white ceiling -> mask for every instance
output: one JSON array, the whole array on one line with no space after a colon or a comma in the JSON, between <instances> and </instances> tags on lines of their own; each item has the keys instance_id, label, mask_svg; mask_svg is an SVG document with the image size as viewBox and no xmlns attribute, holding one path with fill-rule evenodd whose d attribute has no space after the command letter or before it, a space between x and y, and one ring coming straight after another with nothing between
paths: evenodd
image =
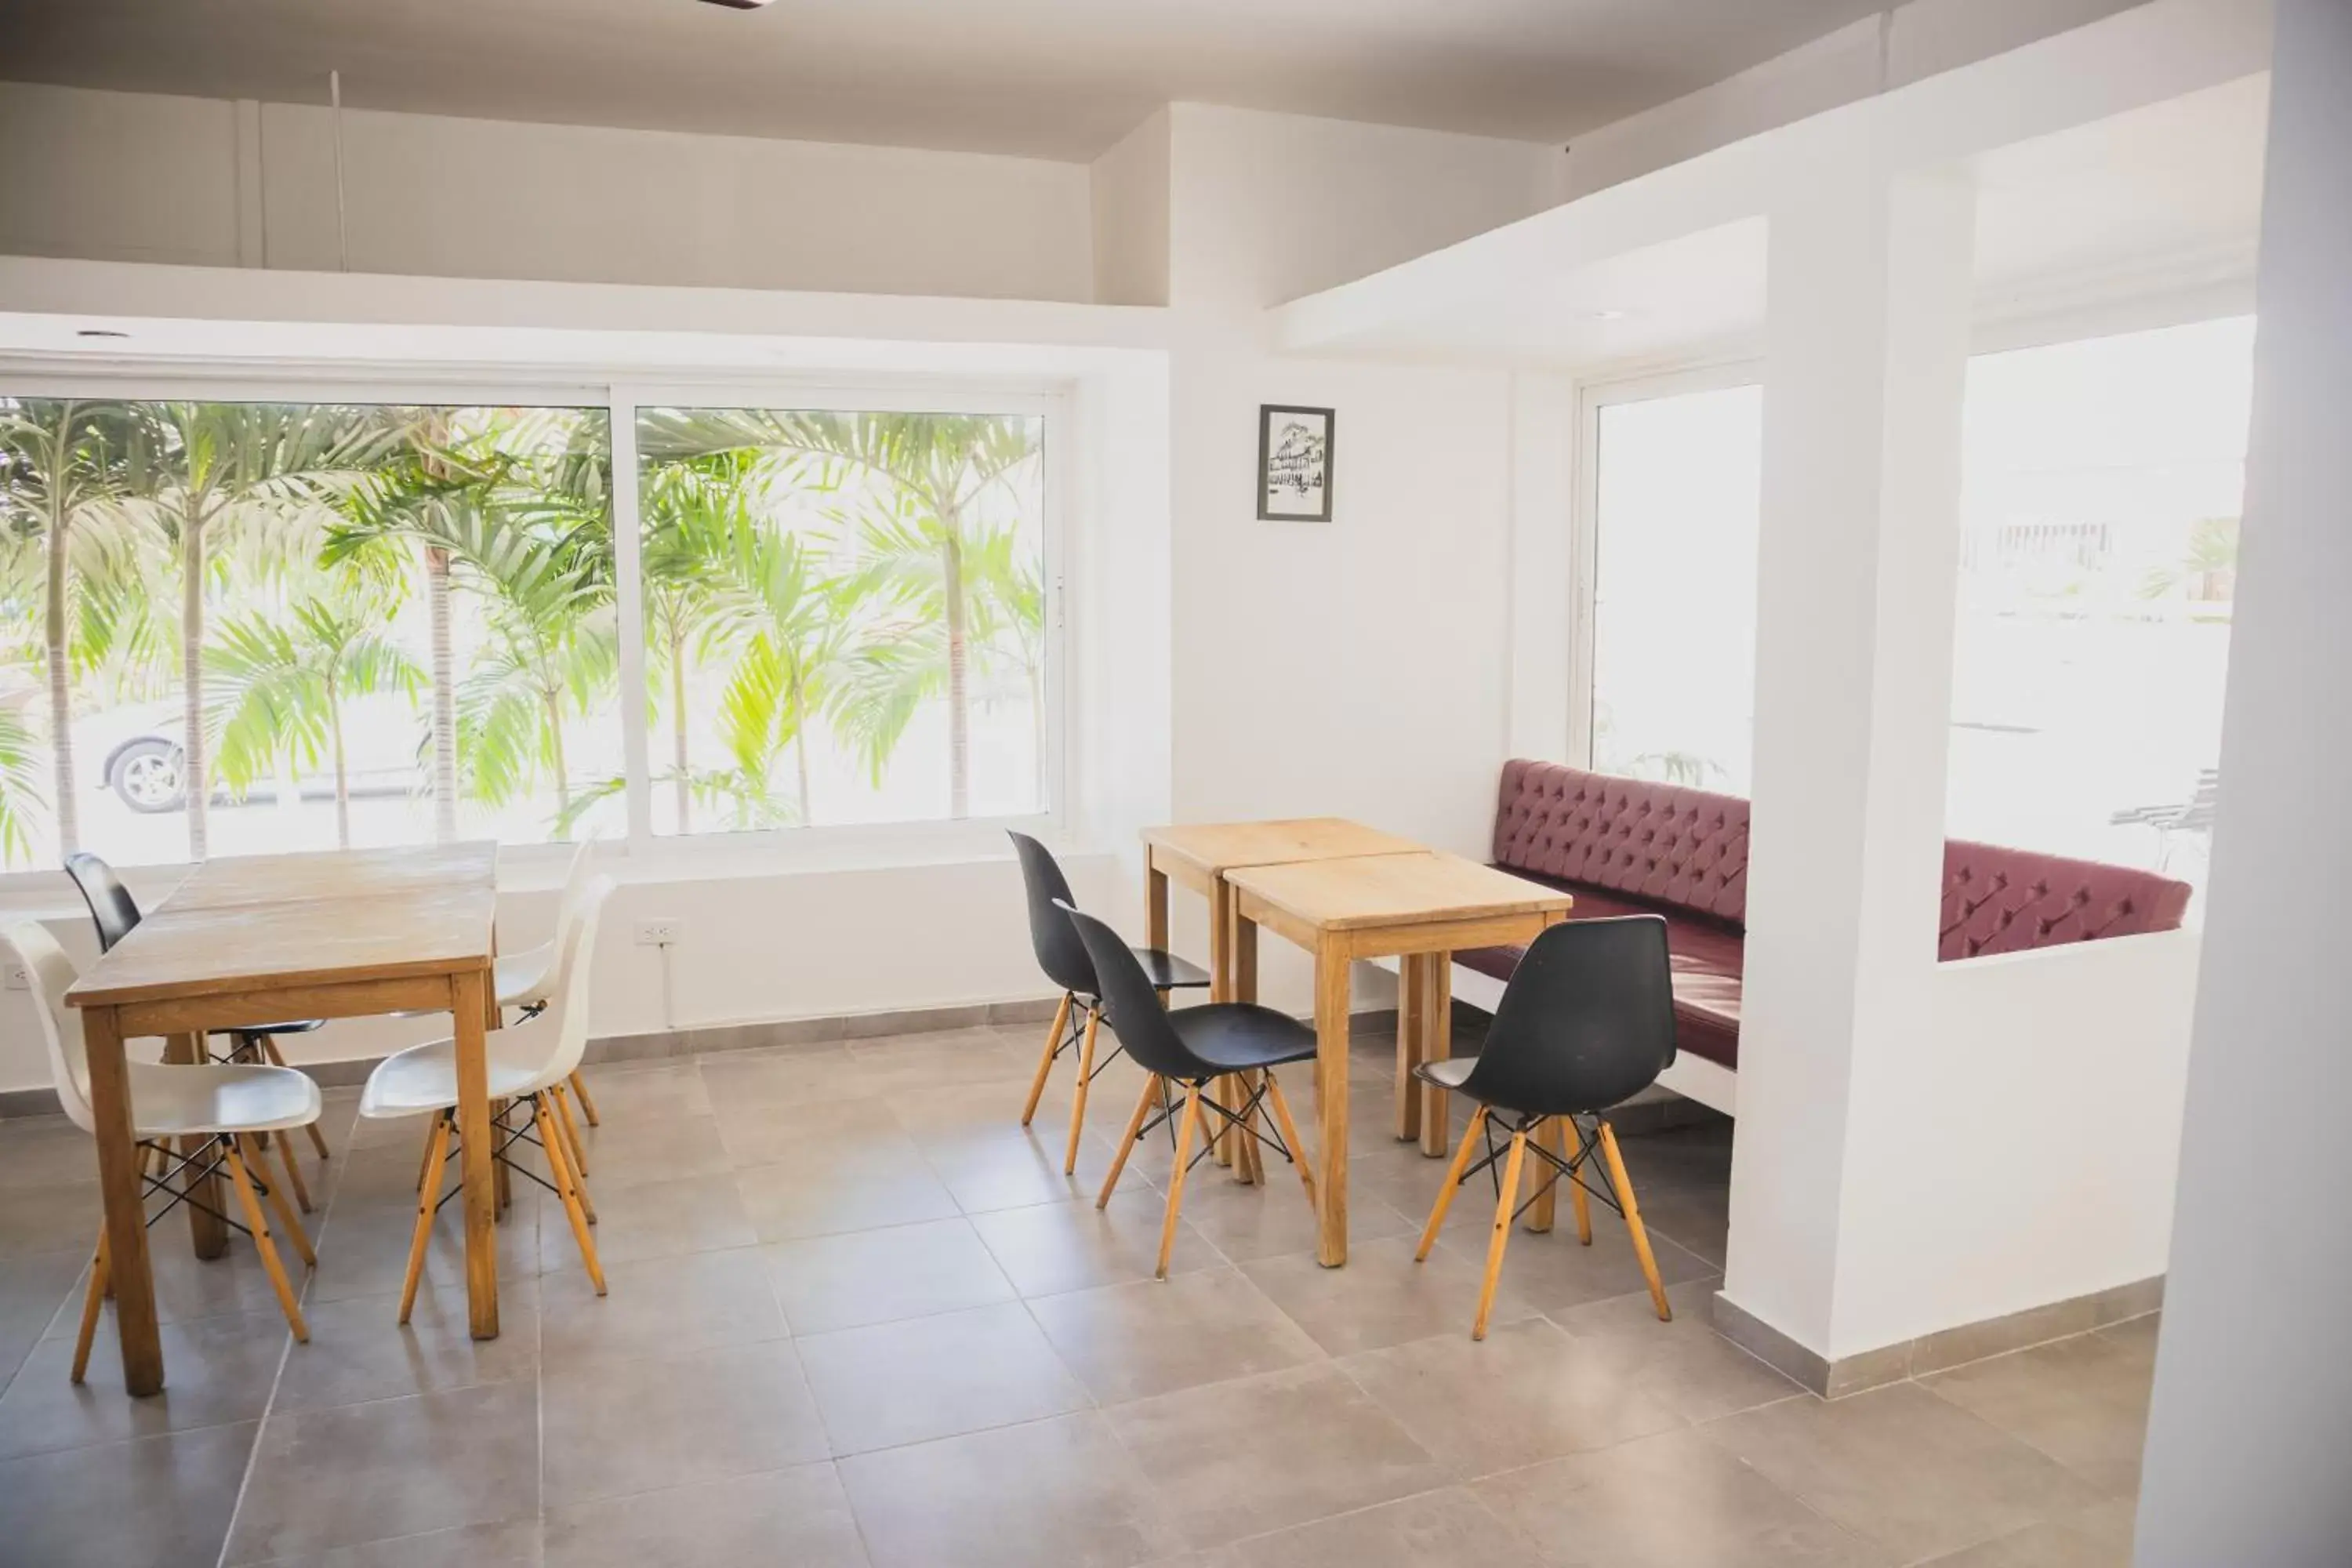
<instances>
[{"instance_id":1,"label":"white ceiling","mask_svg":"<svg viewBox=\"0 0 2352 1568\"><path fill-rule=\"evenodd\" d=\"M0 0L0 78L121 89L324 102L329 68L341 69L347 105L445 114L1000 152L1072 160L1093 158L1166 100L1192 100L1542 141L1559 141L1693 90L1883 8L1885 0L782 0L749 13L688 0Z\"/></svg>"}]
</instances>

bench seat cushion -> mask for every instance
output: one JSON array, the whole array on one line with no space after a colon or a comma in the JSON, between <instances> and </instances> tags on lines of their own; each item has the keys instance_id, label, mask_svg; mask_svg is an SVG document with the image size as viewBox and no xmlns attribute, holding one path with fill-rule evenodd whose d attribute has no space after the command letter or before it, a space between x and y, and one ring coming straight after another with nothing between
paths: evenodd
<instances>
[{"instance_id":1,"label":"bench seat cushion","mask_svg":"<svg viewBox=\"0 0 2352 1568\"><path fill-rule=\"evenodd\" d=\"M1510 868L1514 874L1570 893L1576 900L1571 921L1647 913L1665 918L1675 1000L1677 1047L1736 1069L1743 968L1742 939L1738 931L1664 907L1648 904L1611 891ZM1507 981L1525 951L1524 945L1506 945L1455 952L1454 961L1498 980Z\"/></svg>"}]
</instances>

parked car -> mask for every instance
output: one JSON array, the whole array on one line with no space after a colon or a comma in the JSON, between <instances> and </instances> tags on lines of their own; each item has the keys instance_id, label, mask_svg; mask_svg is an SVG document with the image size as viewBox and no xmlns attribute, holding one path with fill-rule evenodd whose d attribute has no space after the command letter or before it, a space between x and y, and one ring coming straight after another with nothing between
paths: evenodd
<instances>
[{"instance_id":1,"label":"parked car","mask_svg":"<svg viewBox=\"0 0 2352 1568\"><path fill-rule=\"evenodd\" d=\"M110 792L133 811L147 815L176 812L185 807L185 756L181 699L174 698L105 710L78 720L75 726L77 750L82 757L99 759L93 788ZM418 785L419 719L404 699L391 696L352 700L345 710L348 787L354 797L405 795ZM301 799L331 800L335 785L331 764L322 757L315 766L297 773L294 782ZM276 785L261 780L251 793L266 798L275 796ZM215 800L227 798L215 779Z\"/></svg>"}]
</instances>

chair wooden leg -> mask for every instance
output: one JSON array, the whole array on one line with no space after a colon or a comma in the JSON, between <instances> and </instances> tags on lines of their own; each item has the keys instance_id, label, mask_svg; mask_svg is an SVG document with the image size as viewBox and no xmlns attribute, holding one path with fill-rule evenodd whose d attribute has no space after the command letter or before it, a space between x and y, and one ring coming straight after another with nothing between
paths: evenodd
<instances>
[{"instance_id":1,"label":"chair wooden leg","mask_svg":"<svg viewBox=\"0 0 2352 1568\"><path fill-rule=\"evenodd\" d=\"M563 1086L556 1084L547 1091L554 1102L556 1121L565 1139L566 1152L575 1171L583 1178L589 1170L582 1137L571 1111L568 1096Z\"/></svg>"},{"instance_id":2,"label":"chair wooden leg","mask_svg":"<svg viewBox=\"0 0 2352 1568\"><path fill-rule=\"evenodd\" d=\"M420 1282L433 1223L437 1210L440 1184L439 1176L446 1153L451 1122L446 1112L434 1115L419 1183L418 1213L405 1270L397 1322L404 1326L408 1322Z\"/></svg>"},{"instance_id":3,"label":"chair wooden leg","mask_svg":"<svg viewBox=\"0 0 2352 1568\"><path fill-rule=\"evenodd\" d=\"M1424 1261L1434 1245L1473 1155L1474 1147L1479 1142L1487 1112L1486 1106L1480 1105L1474 1110L1470 1122L1456 1149L1416 1250L1415 1262Z\"/></svg>"},{"instance_id":4,"label":"chair wooden leg","mask_svg":"<svg viewBox=\"0 0 2352 1568\"><path fill-rule=\"evenodd\" d=\"M1310 1211L1319 1215L1311 1162L1302 1143L1291 1112L1274 1072L1268 1068L1264 1075L1267 1099L1283 1141L1290 1150L1304 1188Z\"/></svg>"},{"instance_id":5,"label":"chair wooden leg","mask_svg":"<svg viewBox=\"0 0 2352 1568\"><path fill-rule=\"evenodd\" d=\"M1171 1179L1157 1262L1156 1278L1165 1280L1168 1275L1178 1226L1181 1200L1194 1133L1200 1119L1201 1085L1186 1085L1186 1102L1180 1124L1173 1173Z\"/></svg>"},{"instance_id":6,"label":"chair wooden leg","mask_svg":"<svg viewBox=\"0 0 2352 1568\"><path fill-rule=\"evenodd\" d=\"M269 1064L283 1068L288 1066L273 1037L265 1035L258 1037L259 1045ZM318 1156L322 1162L330 1158L330 1149L316 1121L308 1125L306 1131ZM306 1213L310 1208L307 1201L302 1205Z\"/></svg>"},{"instance_id":7,"label":"chair wooden leg","mask_svg":"<svg viewBox=\"0 0 2352 1568\"><path fill-rule=\"evenodd\" d=\"M1066 1026L1074 999L1071 993L1065 992L1058 1005L1045 1040L1021 1116L1021 1126L1030 1126L1041 1099Z\"/></svg>"},{"instance_id":8,"label":"chair wooden leg","mask_svg":"<svg viewBox=\"0 0 2352 1568\"><path fill-rule=\"evenodd\" d=\"M1120 1178L1130 1153L1141 1135L1141 1130L1151 1108L1156 1089L1164 1092L1165 1080L1154 1075L1147 1074L1136 1106L1123 1134L1097 1197L1097 1205L1098 1209L1106 1207Z\"/></svg>"},{"instance_id":9,"label":"chair wooden leg","mask_svg":"<svg viewBox=\"0 0 2352 1568\"><path fill-rule=\"evenodd\" d=\"M1599 1123L1600 1144L1615 1190L1657 1314L1662 1321L1671 1321L1672 1316L1669 1303L1659 1275L1646 1231L1638 1211L1633 1189L1624 1167L1612 1128L1603 1118Z\"/></svg>"},{"instance_id":10,"label":"chair wooden leg","mask_svg":"<svg viewBox=\"0 0 2352 1568\"><path fill-rule=\"evenodd\" d=\"M580 1197L580 1191L568 1167L542 1096L533 1100L534 1111L547 1156L592 1284L599 1297L607 1293L605 1279Z\"/></svg>"},{"instance_id":11,"label":"chair wooden leg","mask_svg":"<svg viewBox=\"0 0 2352 1568\"><path fill-rule=\"evenodd\" d=\"M601 1119L580 1070L576 1068L569 1076L567 1081L570 1090L579 1100L582 1113L591 1127L601 1127Z\"/></svg>"},{"instance_id":12,"label":"chair wooden leg","mask_svg":"<svg viewBox=\"0 0 2352 1568\"><path fill-rule=\"evenodd\" d=\"M280 1168L301 1212L307 1214L314 1212L314 1207L300 1173L290 1135L282 1130L264 1135L268 1143L276 1149Z\"/></svg>"},{"instance_id":13,"label":"chair wooden leg","mask_svg":"<svg viewBox=\"0 0 2352 1568\"><path fill-rule=\"evenodd\" d=\"M226 1163L247 1226L296 1341L308 1343L310 1333L295 1293L280 1260L252 1181L244 1161L232 1142L226 1149Z\"/></svg>"},{"instance_id":14,"label":"chair wooden leg","mask_svg":"<svg viewBox=\"0 0 2352 1568\"><path fill-rule=\"evenodd\" d=\"M1581 1129L1572 1116L1560 1119L1564 1125L1571 1168L1570 1173L1561 1179L1569 1184L1573 1214L1576 1221L1580 1244L1590 1247L1593 1241L1589 1197L1580 1179L1584 1156Z\"/></svg>"},{"instance_id":15,"label":"chair wooden leg","mask_svg":"<svg viewBox=\"0 0 2352 1568\"><path fill-rule=\"evenodd\" d=\"M1090 1008L1083 1041L1066 1153L1065 1175L1074 1174L1076 1162L1091 1078L1093 1074L1097 1036L1102 1015L1099 1004Z\"/></svg>"},{"instance_id":16,"label":"chair wooden leg","mask_svg":"<svg viewBox=\"0 0 2352 1568\"><path fill-rule=\"evenodd\" d=\"M83 1382L100 1313L101 1303L109 1289L109 1264L106 1234L101 1225L85 1297L81 1320L69 1376L71 1384L79 1384Z\"/></svg>"},{"instance_id":17,"label":"chair wooden leg","mask_svg":"<svg viewBox=\"0 0 2352 1568\"><path fill-rule=\"evenodd\" d=\"M1479 1342L1485 1338L1510 1232L1527 1142L1527 1132L1523 1130L1514 1131L1503 1173L1472 1337Z\"/></svg>"},{"instance_id":18,"label":"chair wooden leg","mask_svg":"<svg viewBox=\"0 0 2352 1568\"><path fill-rule=\"evenodd\" d=\"M283 1231L307 1267L315 1268L317 1260L315 1251L282 1187L273 1182L268 1182L267 1196ZM257 1173L266 1183L269 1173L265 1137L247 1134L240 1138L249 1170Z\"/></svg>"}]
</instances>

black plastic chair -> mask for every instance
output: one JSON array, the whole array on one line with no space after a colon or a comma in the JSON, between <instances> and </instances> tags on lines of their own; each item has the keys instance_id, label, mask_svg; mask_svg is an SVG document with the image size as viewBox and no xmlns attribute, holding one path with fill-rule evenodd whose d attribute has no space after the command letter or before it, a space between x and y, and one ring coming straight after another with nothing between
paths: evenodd
<instances>
[{"instance_id":1,"label":"black plastic chair","mask_svg":"<svg viewBox=\"0 0 2352 1568\"><path fill-rule=\"evenodd\" d=\"M1645 915L1567 922L1546 929L1528 948L1506 987L1478 1056L1422 1064L1414 1075L1436 1088L1467 1096L1477 1104L1420 1241L1416 1262L1427 1258L1461 1183L1500 1162L1496 1212L1472 1338L1484 1339L1512 1221L1563 1178L1568 1182L1581 1243L1592 1241L1588 1192L1623 1215L1659 1319L1672 1315L1607 1111L1651 1085L1675 1056L1674 1002L1665 921ZM1532 1148L1545 1178L1522 1202L1518 1188L1526 1156ZM1597 1152L1605 1168L1607 1191L1589 1184L1584 1171ZM1509 1132L1507 1146L1496 1143L1497 1126ZM1471 1163L1483 1132L1485 1157ZM1573 1132L1572 1153L1559 1132Z\"/></svg>"},{"instance_id":2,"label":"black plastic chair","mask_svg":"<svg viewBox=\"0 0 2352 1568\"><path fill-rule=\"evenodd\" d=\"M1013 831L1011 837L1023 869L1033 943L1040 966L1063 993L1020 1118L1023 1127L1031 1123L1055 1061L1075 1045L1079 1050L1078 1074L1066 1145L1065 1174L1074 1173L1091 1080L1118 1052L1118 1044L1098 1064L1096 1058L1096 1037L1102 1012L1095 964L1061 905L1076 907L1070 887L1050 852L1034 837ZM1207 987L1211 982L1207 972L1163 950L1127 948L1164 999L1171 990Z\"/></svg>"},{"instance_id":3,"label":"black plastic chair","mask_svg":"<svg viewBox=\"0 0 2352 1568\"><path fill-rule=\"evenodd\" d=\"M142 914L134 898L106 860L85 850L67 856L63 867L82 895L93 919L102 953L111 949L142 921ZM228 1053L215 1060L261 1062L283 1068L288 1066L275 1042L275 1036L312 1032L324 1026L324 1019L310 1019L223 1030L234 1042ZM307 1128L317 1154L322 1161L330 1157L330 1150L316 1121ZM312 1205L296 1171L293 1178L303 1212L310 1212Z\"/></svg>"},{"instance_id":4,"label":"black plastic chair","mask_svg":"<svg viewBox=\"0 0 2352 1568\"><path fill-rule=\"evenodd\" d=\"M1311 1211L1317 1207L1316 1188L1295 1123L1272 1068L1317 1058L1315 1029L1286 1015L1254 1004L1215 1003L1171 1011L1135 952L1110 927L1063 902L1059 906L1080 936L1102 986L1101 1005L1126 1051L1148 1076L1097 1198L1097 1208L1107 1206L1135 1144L1178 1111L1165 1089L1181 1089L1182 1104L1156 1271L1160 1279L1167 1277L1187 1173L1213 1147L1215 1133L1203 1137L1197 1155L1192 1143L1204 1113L1223 1119L1223 1130L1274 1149L1297 1165ZM1246 1074L1250 1089L1236 1110L1203 1092L1215 1079ZM1279 1135L1269 1140L1257 1127L1260 1101L1269 1104Z\"/></svg>"}]
</instances>

